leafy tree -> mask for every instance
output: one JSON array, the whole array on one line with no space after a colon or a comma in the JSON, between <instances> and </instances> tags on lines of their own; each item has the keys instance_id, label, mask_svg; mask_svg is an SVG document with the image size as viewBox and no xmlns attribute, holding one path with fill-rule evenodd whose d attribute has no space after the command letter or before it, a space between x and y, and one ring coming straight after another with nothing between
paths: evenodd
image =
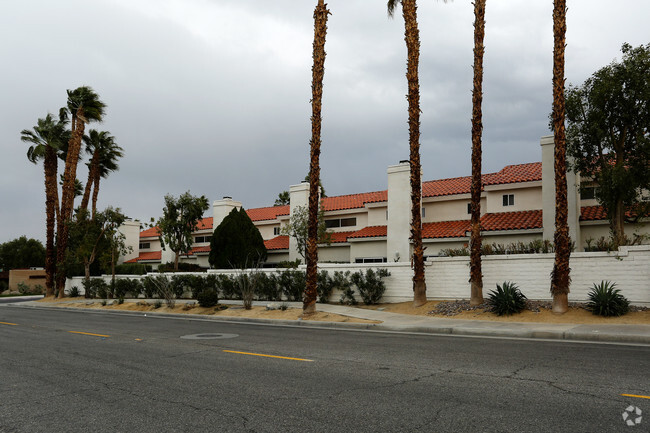
<instances>
[{"instance_id":1,"label":"leafy tree","mask_svg":"<svg viewBox=\"0 0 650 433\"><path fill-rule=\"evenodd\" d=\"M18 238L0 245L0 269L7 271L13 269L21 269L33 267L44 267L46 259L46 250L40 241L35 239L28 239L25 235Z\"/></svg>"},{"instance_id":2,"label":"leafy tree","mask_svg":"<svg viewBox=\"0 0 650 433\"><path fill-rule=\"evenodd\" d=\"M179 255L189 253L193 242L192 233L197 229L199 220L202 218L203 214L209 207L208 199L204 196L198 197L192 196L188 190L177 198L177 199L170 195L165 196L165 205L163 209L163 216L158 219L157 223L161 244L163 248L169 247L175 254L174 267L174 271L178 270Z\"/></svg>"},{"instance_id":3,"label":"leafy tree","mask_svg":"<svg viewBox=\"0 0 650 433\"><path fill-rule=\"evenodd\" d=\"M485 23L485 12L486 0L475 0L474 5L475 22L474 27L474 72L472 100L473 104L472 129L472 153L471 160L472 170L471 193L471 235L470 246L471 250L470 261L470 276L471 292L470 305L479 305L483 303L483 288L481 254L481 246L482 242L480 230L480 204L482 185L482 142L481 144L483 127L482 120L482 102L483 66Z\"/></svg>"},{"instance_id":4,"label":"leafy tree","mask_svg":"<svg viewBox=\"0 0 650 433\"><path fill-rule=\"evenodd\" d=\"M309 214L307 208L303 206L298 206L291 214L289 223L281 229L281 234L293 237L297 242L298 253L305 259L306 255L308 236L308 226ZM324 219L324 213L321 207L319 208L318 219L318 225L317 244L331 244L331 234L327 229Z\"/></svg>"},{"instance_id":5,"label":"leafy tree","mask_svg":"<svg viewBox=\"0 0 650 433\"><path fill-rule=\"evenodd\" d=\"M568 121L567 136L570 154L575 158L574 169L583 176L590 177L597 183L596 198L607 212L615 248L625 243L624 222L634 222L650 213L649 205L639 201L639 192L650 187L650 44L634 48L627 43L622 45L622 62L613 62L597 71L580 86L570 86L566 92L567 116Z\"/></svg>"},{"instance_id":6,"label":"leafy tree","mask_svg":"<svg viewBox=\"0 0 650 433\"><path fill-rule=\"evenodd\" d=\"M567 154L565 120L566 111L564 86L565 80L566 12L566 0L554 0L553 21L554 44L553 83L553 101L552 120L554 135L555 203L556 201L554 242L555 248L555 256L554 265L551 275L551 286L550 290L553 297L553 312L562 314L568 311L568 297L570 282L570 273L569 262L571 249L570 244L568 221L568 211L567 180L566 176L567 166L566 156Z\"/></svg>"},{"instance_id":7,"label":"leafy tree","mask_svg":"<svg viewBox=\"0 0 650 433\"><path fill-rule=\"evenodd\" d=\"M103 211L96 214L95 218L91 218L89 211L85 209L79 208L75 219L68 222L69 228L70 238L69 242L71 247L69 251L68 260L73 263L82 263L84 267L84 275L87 282L90 278L90 267L98 258L104 254L110 253L111 246L111 239L119 226L124 223L126 218L121 212L119 208L115 209L109 207Z\"/></svg>"},{"instance_id":8,"label":"leafy tree","mask_svg":"<svg viewBox=\"0 0 650 433\"><path fill-rule=\"evenodd\" d=\"M406 76L408 84L408 91L407 98L408 102L410 163L411 209L411 239L413 243L413 255L412 260L414 273L413 280L414 302L415 307L423 305L427 301L424 262L424 251L422 239L421 206L421 192L420 133L420 95L418 69L419 65L420 44L417 17L417 0L388 0L387 6L389 17L392 17L398 4L402 4L402 10L405 26L405 39L407 50L407 69Z\"/></svg>"},{"instance_id":9,"label":"leafy tree","mask_svg":"<svg viewBox=\"0 0 650 433\"><path fill-rule=\"evenodd\" d=\"M267 251L261 234L243 208L232 210L215 229L210 244L209 262L211 266L219 269L256 267L267 258Z\"/></svg>"},{"instance_id":10,"label":"leafy tree","mask_svg":"<svg viewBox=\"0 0 650 433\"><path fill-rule=\"evenodd\" d=\"M290 203L290 195L288 191L282 191L282 192L278 194L278 198L275 201L274 206L282 206L289 205Z\"/></svg>"},{"instance_id":11,"label":"leafy tree","mask_svg":"<svg viewBox=\"0 0 650 433\"><path fill-rule=\"evenodd\" d=\"M51 296L54 292L54 281L56 269L55 230L56 219L59 211L57 179L58 163L58 153L69 139L69 133L66 129L66 119L55 120L49 113L44 119L38 119L37 124L32 130L21 130L21 140L31 144L27 153L28 160L35 164L42 159L44 169L46 201L46 258L45 262L46 276L46 295Z\"/></svg>"},{"instance_id":12,"label":"leafy tree","mask_svg":"<svg viewBox=\"0 0 650 433\"><path fill-rule=\"evenodd\" d=\"M86 123L103 120L105 105L93 89L87 86L83 86L73 90L68 90L67 106L62 109L61 114L65 113L70 116L71 137L68 143L61 198L60 214L57 223L57 263L60 267L64 266L69 233L68 223L71 218L74 206L76 173L81 145ZM56 283L59 297L65 296L65 272L57 272Z\"/></svg>"},{"instance_id":13,"label":"leafy tree","mask_svg":"<svg viewBox=\"0 0 650 433\"><path fill-rule=\"evenodd\" d=\"M320 167L319 162L321 142L321 128L322 122L321 113L322 105L323 83L325 68L325 45L327 30L327 22L330 12L322 0L318 0L314 13L314 30L312 80L312 114L311 118L312 134L310 142L309 196L308 207L308 231L306 251L306 286L303 301L303 314L308 315L314 313L317 299L318 227L319 192L318 188L320 179Z\"/></svg>"},{"instance_id":14,"label":"leafy tree","mask_svg":"<svg viewBox=\"0 0 650 433\"><path fill-rule=\"evenodd\" d=\"M132 251L132 247L126 246L125 242L126 238L124 234L119 231L119 227L125 222L126 217L120 213L118 208L115 212L109 208L105 212L108 219L105 235L107 247L103 252L100 259L104 267L110 269L112 282L111 287L115 287L116 264L120 257L124 256ZM110 209L111 213L108 213Z\"/></svg>"}]
</instances>

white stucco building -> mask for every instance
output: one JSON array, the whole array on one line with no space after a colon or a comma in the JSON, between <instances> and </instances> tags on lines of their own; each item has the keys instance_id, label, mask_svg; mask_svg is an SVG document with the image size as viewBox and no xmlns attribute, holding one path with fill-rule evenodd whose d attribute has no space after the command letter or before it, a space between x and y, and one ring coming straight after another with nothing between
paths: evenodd
<instances>
[{"instance_id":1,"label":"white stucco building","mask_svg":"<svg viewBox=\"0 0 650 433\"><path fill-rule=\"evenodd\" d=\"M410 203L409 162L403 162L387 168L387 190L323 198L321 205L324 211L326 223L332 233L332 243L319 247L319 262L368 263L410 261ZM553 136L546 136L540 140L542 158L541 162L505 166L500 172L483 174L483 191L481 197L481 224L484 243L507 244L520 241L527 242L537 239L553 240L555 203L553 161ZM422 215L425 256L437 256L442 249L465 247L469 240L470 216L469 210L471 177L465 177L427 181L422 184ZM248 215L260 231L269 253L267 265L300 258L293 240L280 234L280 229L288 223L292 210L307 205L308 183L290 186L290 205L248 209ZM609 224L602 209L590 193L580 196L580 178L570 171L568 175L570 233L578 251L583 250L588 240L609 236ZM127 243L134 251L123 260L155 265L173 261L173 252L162 250L156 229L152 228L138 233L136 222L124 227ZM190 254L180 259L185 262L191 262L207 268L210 238L214 229L232 209L241 207L242 203L227 197L213 202L212 216L203 219L194 235L194 244ZM626 227L626 234L650 232L649 225Z\"/></svg>"}]
</instances>

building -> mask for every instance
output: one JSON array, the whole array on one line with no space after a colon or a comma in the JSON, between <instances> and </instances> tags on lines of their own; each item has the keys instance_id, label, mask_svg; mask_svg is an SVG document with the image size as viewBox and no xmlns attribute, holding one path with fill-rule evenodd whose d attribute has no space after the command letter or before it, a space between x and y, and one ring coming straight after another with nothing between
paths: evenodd
<instances>
[{"instance_id":1,"label":"building","mask_svg":"<svg viewBox=\"0 0 650 433\"><path fill-rule=\"evenodd\" d=\"M319 262L342 263L410 262L410 190L408 161L387 168L387 190L323 198L321 205L324 212L326 225L332 231L331 244L319 246ZM498 172L483 175L483 191L481 197L481 225L484 244L496 243L506 245L511 243L553 239L555 210L553 136L545 136L541 140L542 162L506 166ZM427 181L422 183L422 215L425 256L439 256L446 249L459 249L469 243L470 215L469 209L471 177L465 177ZM289 221L291 212L300 206L307 206L309 185L304 183L290 186L290 205L248 209L248 215L260 231L268 251L267 264L276 264L283 261L300 259L294 239L281 234L281 230ZM576 242L576 250L583 251L589 241L609 236L609 224L602 209L588 190L580 196L580 178L570 171L567 176L569 195L569 224L571 238ZM126 262L156 265L173 261L173 252L163 250L155 227L139 232L139 223L132 222L122 228L133 252L124 258ZM242 203L227 197L213 203L212 217L203 218L194 234L194 245L189 254L181 257L181 261L195 263L207 269L210 238L214 229L232 209L241 207ZM626 233L650 233L650 226L626 226Z\"/></svg>"}]
</instances>

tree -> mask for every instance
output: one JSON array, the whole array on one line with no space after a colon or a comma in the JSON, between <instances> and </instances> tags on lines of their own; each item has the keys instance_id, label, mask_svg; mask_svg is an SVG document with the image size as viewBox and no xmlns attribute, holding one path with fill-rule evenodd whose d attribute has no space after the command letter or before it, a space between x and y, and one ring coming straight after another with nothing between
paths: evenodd
<instances>
[{"instance_id":1,"label":"tree","mask_svg":"<svg viewBox=\"0 0 650 433\"><path fill-rule=\"evenodd\" d=\"M56 217L59 211L57 179L58 163L58 153L60 149L69 138L69 134L66 130L66 123L64 119L55 120L49 112L44 119L38 119L37 124L32 130L21 130L21 140L31 144L27 153L29 161L36 164L39 160L43 159L46 202L46 257L45 261L46 279L46 296L52 296L54 292L54 280L56 269L55 231Z\"/></svg>"},{"instance_id":2,"label":"tree","mask_svg":"<svg viewBox=\"0 0 650 433\"><path fill-rule=\"evenodd\" d=\"M309 216L308 209L304 206L298 206L293 211L290 217L289 223L280 230L282 234L292 237L296 240L298 252L304 260L306 258L306 254L308 238L308 230ZM319 207L318 220L317 244L331 244L331 233L327 231L324 219L324 211Z\"/></svg>"},{"instance_id":3,"label":"tree","mask_svg":"<svg viewBox=\"0 0 650 433\"><path fill-rule=\"evenodd\" d=\"M329 11L323 0L319 0L314 12L314 33L312 79L312 114L311 118L312 128L312 136L310 142L309 198L308 207L309 211L308 228L308 237L306 251L306 287L303 300L303 315L314 314L316 308L317 294L318 233L319 184L320 176L320 170L319 161L321 141L321 126L322 120L321 115L325 57L325 44Z\"/></svg>"},{"instance_id":4,"label":"tree","mask_svg":"<svg viewBox=\"0 0 650 433\"><path fill-rule=\"evenodd\" d=\"M41 242L35 239L28 239L25 235L18 238L0 245L0 270L7 271L13 269L23 269L33 267L41 267L45 265L46 261L46 251Z\"/></svg>"},{"instance_id":5,"label":"tree","mask_svg":"<svg viewBox=\"0 0 650 433\"><path fill-rule=\"evenodd\" d=\"M570 155L575 159L574 170L585 177L590 177L597 183L596 198L604 208L610 222L613 243L616 247L625 244L624 222L635 222L649 213L649 205L640 201L639 193L650 188L650 44L634 48L627 43L622 45L622 62L613 62L597 71L580 86L570 86L566 92L567 118L568 122L567 137Z\"/></svg>"},{"instance_id":6,"label":"tree","mask_svg":"<svg viewBox=\"0 0 650 433\"><path fill-rule=\"evenodd\" d=\"M157 220L157 225L160 235L161 244L163 248L169 247L175 254L174 269L177 272L179 257L182 254L187 254L190 250L193 242L192 233L197 229L198 223L209 206L208 200L205 196L197 197L192 196L188 190L177 199L170 195L165 196L165 206L163 209L163 216Z\"/></svg>"},{"instance_id":7,"label":"tree","mask_svg":"<svg viewBox=\"0 0 650 433\"><path fill-rule=\"evenodd\" d=\"M282 192L278 194L278 198L275 201L274 206L282 206L289 205L290 203L290 195L288 191L282 191Z\"/></svg>"},{"instance_id":8,"label":"tree","mask_svg":"<svg viewBox=\"0 0 650 433\"><path fill-rule=\"evenodd\" d=\"M470 278L471 290L470 305L479 305L483 303L483 287L481 257L481 246L482 242L480 228L480 218L481 210L480 205L482 185L482 160L482 98L484 42L485 28L485 10L486 0L475 0L474 5L475 22L474 27L474 74L473 85L472 150L471 212L470 269Z\"/></svg>"},{"instance_id":9,"label":"tree","mask_svg":"<svg viewBox=\"0 0 650 433\"><path fill-rule=\"evenodd\" d=\"M83 86L73 90L67 90L67 107L61 110L70 116L71 135L68 144L62 188L60 218L57 222L57 266L64 266L65 256L69 233L67 224L71 218L74 205L76 172L82 140L86 123L102 120L104 114L105 104L100 100L98 95L89 86ZM57 269L56 286L60 297L64 297L65 273Z\"/></svg>"},{"instance_id":10,"label":"tree","mask_svg":"<svg viewBox=\"0 0 650 433\"><path fill-rule=\"evenodd\" d=\"M112 172L119 168L117 160L123 156L123 149L115 143L114 138L106 131L98 131L91 129L88 135L84 135L83 140L86 145L85 151L92 156L90 162L87 163L88 169L88 180L85 186L81 207L88 210L88 207L92 189L92 200L91 215L96 214L96 205L99 189L100 179L105 178Z\"/></svg>"},{"instance_id":11,"label":"tree","mask_svg":"<svg viewBox=\"0 0 650 433\"><path fill-rule=\"evenodd\" d=\"M411 239L413 243L413 255L412 259L414 274L413 279L414 307L423 305L427 302L424 263L424 252L422 240L421 201L421 168L419 148L420 130L420 101L418 72L420 43L417 16L417 0L388 0L387 6L389 16L393 17L397 4L401 3L405 27L405 39L407 50L407 69L406 76L408 84L409 139L410 157L411 215Z\"/></svg>"},{"instance_id":12,"label":"tree","mask_svg":"<svg viewBox=\"0 0 650 433\"><path fill-rule=\"evenodd\" d=\"M68 222L70 236L69 243L71 247L69 251L68 260L78 263L82 263L84 267L84 274L86 281L90 281L90 267L95 261L98 258L107 252L111 248L109 237L124 222L126 218L121 212L119 208L115 209L110 207L92 217L87 209L80 208L78 209L76 218Z\"/></svg>"},{"instance_id":13,"label":"tree","mask_svg":"<svg viewBox=\"0 0 650 433\"><path fill-rule=\"evenodd\" d=\"M107 247L99 257L103 267L110 269L111 275L111 287L115 287L116 264L119 258L133 251L133 249L125 244L126 237L123 233L119 231L119 227L128 219L120 212L119 208L107 215L107 229L104 234ZM110 207L105 212L109 211Z\"/></svg>"},{"instance_id":14,"label":"tree","mask_svg":"<svg viewBox=\"0 0 650 433\"><path fill-rule=\"evenodd\" d=\"M555 258L554 265L551 275L551 286L550 290L553 297L552 309L554 313L563 314L568 310L568 297L570 281L570 270L569 266L570 252L570 244L568 222L566 143L565 118L565 94L564 89L565 79L564 70L565 66L566 0L554 0L553 22L554 40L553 95L553 109L552 113L554 136L554 147L555 195L556 199L554 243L555 247Z\"/></svg>"},{"instance_id":15,"label":"tree","mask_svg":"<svg viewBox=\"0 0 650 433\"><path fill-rule=\"evenodd\" d=\"M267 259L267 251L262 237L259 231L243 208L238 210L234 209L228 214L214 231L211 240L209 262L212 267L219 269L256 267Z\"/></svg>"}]
</instances>

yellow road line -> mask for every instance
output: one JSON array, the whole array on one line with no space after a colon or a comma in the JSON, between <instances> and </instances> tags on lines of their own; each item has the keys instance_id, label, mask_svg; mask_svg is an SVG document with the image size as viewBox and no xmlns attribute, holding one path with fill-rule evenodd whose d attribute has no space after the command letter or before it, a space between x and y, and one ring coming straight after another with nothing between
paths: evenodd
<instances>
[{"instance_id":1,"label":"yellow road line","mask_svg":"<svg viewBox=\"0 0 650 433\"><path fill-rule=\"evenodd\" d=\"M621 396L631 397L638 398L646 399L650 399L650 396L639 395L625 394L621 394Z\"/></svg>"},{"instance_id":2,"label":"yellow road line","mask_svg":"<svg viewBox=\"0 0 650 433\"><path fill-rule=\"evenodd\" d=\"M18 324L6 322L0 322L0 324L8 325L13 326L18 326Z\"/></svg>"},{"instance_id":3,"label":"yellow road line","mask_svg":"<svg viewBox=\"0 0 650 433\"><path fill-rule=\"evenodd\" d=\"M238 354L254 356L265 357L282 359L300 361L309 362L313 362L313 360L307 359L288 357L270 355L264 354L254 353L235 351L227 350L223 350L224 352Z\"/></svg>"},{"instance_id":4,"label":"yellow road line","mask_svg":"<svg viewBox=\"0 0 650 433\"><path fill-rule=\"evenodd\" d=\"M75 331L67 331L70 333L86 335L101 337L105 337L106 338L110 337L109 335L105 335L99 334L90 333Z\"/></svg>"}]
</instances>

